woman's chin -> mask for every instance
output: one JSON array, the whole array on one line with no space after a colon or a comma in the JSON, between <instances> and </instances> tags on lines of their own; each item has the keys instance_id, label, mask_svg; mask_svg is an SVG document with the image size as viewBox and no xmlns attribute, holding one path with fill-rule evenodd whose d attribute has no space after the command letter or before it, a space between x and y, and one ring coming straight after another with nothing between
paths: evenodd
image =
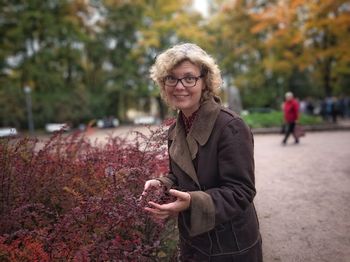
<instances>
[{"instance_id":1,"label":"woman's chin","mask_svg":"<svg viewBox=\"0 0 350 262\"><path fill-rule=\"evenodd\" d=\"M171 104L176 108L181 110L182 109L186 108L187 106L188 108L188 103L185 101L173 100Z\"/></svg>"},{"instance_id":2,"label":"woman's chin","mask_svg":"<svg viewBox=\"0 0 350 262\"><path fill-rule=\"evenodd\" d=\"M184 111L185 109L185 111L191 107L187 104L184 103L180 104L182 103L177 103L176 106L176 108L182 111Z\"/></svg>"}]
</instances>

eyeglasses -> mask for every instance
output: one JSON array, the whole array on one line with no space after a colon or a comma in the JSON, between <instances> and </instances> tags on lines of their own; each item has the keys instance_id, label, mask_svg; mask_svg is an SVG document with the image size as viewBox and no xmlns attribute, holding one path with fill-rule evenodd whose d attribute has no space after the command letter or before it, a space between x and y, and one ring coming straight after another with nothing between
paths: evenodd
<instances>
[{"instance_id":1,"label":"eyeglasses","mask_svg":"<svg viewBox=\"0 0 350 262\"><path fill-rule=\"evenodd\" d=\"M177 82L181 82L183 86L188 88L190 87L194 87L199 79L203 77L203 75L201 75L197 77L193 76L186 76L182 78L176 78L172 76L165 76L163 80L165 85L169 87L174 87L179 83Z\"/></svg>"}]
</instances>

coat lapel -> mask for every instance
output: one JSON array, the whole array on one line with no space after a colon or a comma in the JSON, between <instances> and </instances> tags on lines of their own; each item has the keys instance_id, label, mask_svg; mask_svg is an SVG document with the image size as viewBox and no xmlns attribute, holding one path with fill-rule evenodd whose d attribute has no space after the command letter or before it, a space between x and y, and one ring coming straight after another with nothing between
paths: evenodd
<instances>
[{"instance_id":1,"label":"coat lapel","mask_svg":"<svg viewBox=\"0 0 350 262\"><path fill-rule=\"evenodd\" d=\"M185 173L191 177L194 182L199 186L198 179L192 161L196 156L198 152L198 144L202 146L205 145L209 138L215 123L217 117L220 111L220 105L213 100L208 100L203 103L200 108L196 119L189 133L186 138L185 129L179 115L177 118L176 125L174 129L170 132L169 137L170 140L173 140L169 149L169 154L171 158Z\"/></svg>"},{"instance_id":2,"label":"coat lapel","mask_svg":"<svg viewBox=\"0 0 350 262\"><path fill-rule=\"evenodd\" d=\"M201 147L206 144L212 132L215 123L221 108L219 104L213 100L208 100L203 103L198 113L197 119L195 120L191 129L187 137L187 142L189 146L189 151L190 149L192 159L195 158L198 151L198 143Z\"/></svg>"},{"instance_id":3,"label":"coat lapel","mask_svg":"<svg viewBox=\"0 0 350 262\"><path fill-rule=\"evenodd\" d=\"M169 140L173 140L169 149L169 154L171 158L185 173L191 177L194 182L199 186L198 178L197 178L195 170L193 165L191 156L186 139L185 130L182 121L180 121L180 117L178 116L176 123L175 129L173 129L169 136Z\"/></svg>"}]
</instances>

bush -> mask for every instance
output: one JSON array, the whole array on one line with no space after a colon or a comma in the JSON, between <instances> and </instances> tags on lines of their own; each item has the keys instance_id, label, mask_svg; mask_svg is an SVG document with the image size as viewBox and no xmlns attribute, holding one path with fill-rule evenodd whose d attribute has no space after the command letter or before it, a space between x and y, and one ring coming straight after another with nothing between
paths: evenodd
<instances>
[{"instance_id":1,"label":"bush","mask_svg":"<svg viewBox=\"0 0 350 262\"><path fill-rule=\"evenodd\" d=\"M39 261L44 262L49 261L48 255L43 248L42 243L38 242L30 236L23 236L14 240L9 243L6 243L6 238L0 236L0 261L9 261L7 262L16 261Z\"/></svg>"},{"instance_id":2,"label":"bush","mask_svg":"<svg viewBox=\"0 0 350 262\"><path fill-rule=\"evenodd\" d=\"M148 199L140 199L140 195L143 190L144 181L152 177L159 176L168 171L168 162L165 125L155 131L150 130L149 137L137 132L132 142L111 136L104 145L91 144L83 135L78 133L67 135L57 133L46 142L27 138L0 140L0 179L1 183L0 196L0 259L11 261L15 255L23 261L72 260L97 261L163 261L176 255L175 224L172 219L165 224L151 219L143 209ZM146 195L161 202L173 201L162 190ZM25 256L33 253L38 259L28 260Z\"/></svg>"}]
</instances>

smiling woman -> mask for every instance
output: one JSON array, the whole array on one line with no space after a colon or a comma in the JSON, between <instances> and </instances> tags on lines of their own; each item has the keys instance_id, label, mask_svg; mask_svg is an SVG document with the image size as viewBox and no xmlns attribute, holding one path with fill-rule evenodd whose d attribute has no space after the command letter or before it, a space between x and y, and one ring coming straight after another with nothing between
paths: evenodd
<instances>
[{"instance_id":1,"label":"smiling woman","mask_svg":"<svg viewBox=\"0 0 350 262\"><path fill-rule=\"evenodd\" d=\"M164 186L176 200L169 203L161 204L150 200L144 210L157 219L166 219L173 216L177 216L180 239L180 261L242 261L258 262L262 261L261 240L253 200L256 193L254 172L253 139L252 133L240 117L233 112L221 106L220 99L215 95L222 82L219 69L213 58L197 45L186 43L172 47L158 56L150 71L152 79L159 85L162 97L169 106L178 110L178 116L176 122L169 128L168 135L169 154L170 160L169 174L159 178L149 180L145 182L143 197L151 190Z\"/></svg>"}]
</instances>

